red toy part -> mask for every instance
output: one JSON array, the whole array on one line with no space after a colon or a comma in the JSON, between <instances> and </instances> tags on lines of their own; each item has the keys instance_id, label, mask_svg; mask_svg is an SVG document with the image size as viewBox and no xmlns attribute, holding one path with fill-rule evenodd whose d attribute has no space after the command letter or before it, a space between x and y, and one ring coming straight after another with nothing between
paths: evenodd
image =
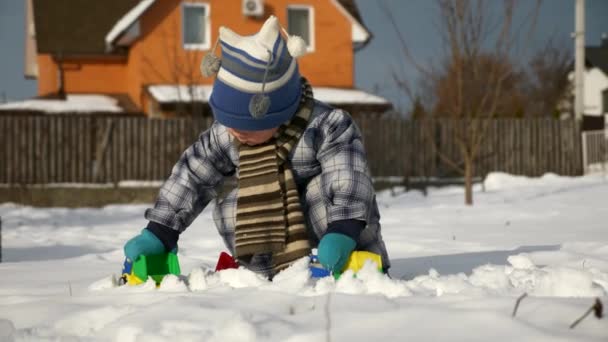
<instances>
[{"instance_id":1,"label":"red toy part","mask_svg":"<svg viewBox=\"0 0 608 342\"><path fill-rule=\"evenodd\" d=\"M238 263L232 256L225 252L222 252L219 257L218 260L215 270L216 272L221 270L228 269L234 269L239 267Z\"/></svg>"}]
</instances>

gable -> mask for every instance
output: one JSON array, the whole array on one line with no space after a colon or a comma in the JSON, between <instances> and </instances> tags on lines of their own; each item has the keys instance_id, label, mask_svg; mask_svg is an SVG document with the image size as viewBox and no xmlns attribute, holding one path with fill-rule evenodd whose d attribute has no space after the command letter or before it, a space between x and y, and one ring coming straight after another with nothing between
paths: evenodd
<instances>
[{"instance_id":1,"label":"gable","mask_svg":"<svg viewBox=\"0 0 608 342\"><path fill-rule=\"evenodd\" d=\"M34 18L38 53L45 53L54 54L61 53L65 55L92 55L105 54L105 37L120 18L137 4L139 0L33 0Z\"/></svg>"}]
</instances>

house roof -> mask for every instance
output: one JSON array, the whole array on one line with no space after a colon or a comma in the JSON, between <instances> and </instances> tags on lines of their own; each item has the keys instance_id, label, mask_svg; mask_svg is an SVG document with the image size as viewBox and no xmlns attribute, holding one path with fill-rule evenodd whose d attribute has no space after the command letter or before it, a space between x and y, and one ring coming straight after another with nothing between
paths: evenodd
<instances>
[{"instance_id":1,"label":"house roof","mask_svg":"<svg viewBox=\"0 0 608 342\"><path fill-rule=\"evenodd\" d=\"M105 37L105 43L108 50L111 50L115 40L123 34L156 0L142 0L139 4L123 14L120 19L116 21L115 25L110 29ZM352 41L363 46L368 43L371 38L371 33L363 23L362 19L357 6L354 0L331 0L336 4L351 21L353 25L352 32Z\"/></svg>"},{"instance_id":2,"label":"house roof","mask_svg":"<svg viewBox=\"0 0 608 342\"><path fill-rule=\"evenodd\" d=\"M73 113L94 113L98 112L111 113L122 113L126 111L119 105L119 101L113 97L107 95L95 94L69 94L65 100L53 99L31 99L15 102L11 102L4 104L0 104L0 111L12 110L25 111L41 111L47 113L64 113L68 112Z\"/></svg>"},{"instance_id":3,"label":"house roof","mask_svg":"<svg viewBox=\"0 0 608 342\"><path fill-rule=\"evenodd\" d=\"M37 47L38 53L61 53L69 55L105 54L105 43L104 39L107 34L122 16L138 4L139 0L89 0L85 1L63 0L33 0Z\"/></svg>"},{"instance_id":4,"label":"house roof","mask_svg":"<svg viewBox=\"0 0 608 342\"><path fill-rule=\"evenodd\" d=\"M354 0L338 0L338 1L355 19L364 26L363 22L361 17L357 6Z\"/></svg>"},{"instance_id":5,"label":"house roof","mask_svg":"<svg viewBox=\"0 0 608 342\"><path fill-rule=\"evenodd\" d=\"M364 23L361 16L357 6L354 0L337 0L340 5L345 9L353 21L353 41L362 44L362 46L366 45L372 37L371 33Z\"/></svg>"},{"instance_id":6,"label":"house roof","mask_svg":"<svg viewBox=\"0 0 608 342\"><path fill-rule=\"evenodd\" d=\"M85 1L63 0L33 0L37 47L38 53L62 53L66 55L95 55L108 53L107 47L123 34L150 6L155 0L89 0ZM354 0L333 0L353 23L353 42L364 45L371 39L371 33L364 25L359 11Z\"/></svg>"},{"instance_id":7,"label":"house roof","mask_svg":"<svg viewBox=\"0 0 608 342\"><path fill-rule=\"evenodd\" d=\"M585 48L585 58L589 64L598 68L603 71L608 76L608 46L589 46Z\"/></svg>"}]
</instances>

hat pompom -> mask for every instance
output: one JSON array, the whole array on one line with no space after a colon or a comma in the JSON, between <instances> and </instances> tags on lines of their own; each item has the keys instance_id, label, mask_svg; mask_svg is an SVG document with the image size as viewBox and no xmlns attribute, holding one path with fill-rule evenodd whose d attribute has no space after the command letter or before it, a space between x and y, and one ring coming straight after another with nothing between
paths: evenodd
<instances>
[{"instance_id":1,"label":"hat pompom","mask_svg":"<svg viewBox=\"0 0 608 342\"><path fill-rule=\"evenodd\" d=\"M301 37L297 36L291 36L291 34L288 38L287 43L287 47L290 54L293 58L298 58L306 53L306 42Z\"/></svg>"},{"instance_id":2,"label":"hat pompom","mask_svg":"<svg viewBox=\"0 0 608 342\"><path fill-rule=\"evenodd\" d=\"M205 77L210 77L218 73L219 70L221 65L221 61L218 57L213 54L206 54L203 58L200 66L202 75Z\"/></svg>"},{"instance_id":3,"label":"hat pompom","mask_svg":"<svg viewBox=\"0 0 608 342\"><path fill-rule=\"evenodd\" d=\"M255 94L251 99L249 103L249 110L252 116L257 119L262 119L268 111L270 107L270 99L267 95L263 94Z\"/></svg>"}]
</instances>

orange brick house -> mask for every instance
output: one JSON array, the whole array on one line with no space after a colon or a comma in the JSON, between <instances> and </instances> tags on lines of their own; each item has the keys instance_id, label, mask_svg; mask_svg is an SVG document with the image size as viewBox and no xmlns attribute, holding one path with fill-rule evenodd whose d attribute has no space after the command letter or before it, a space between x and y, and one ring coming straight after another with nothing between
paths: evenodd
<instances>
[{"instance_id":1,"label":"orange brick house","mask_svg":"<svg viewBox=\"0 0 608 342\"><path fill-rule=\"evenodd\" d=\"M227 26L240 34L254 34L269 15L275 15L290 34L300 35L306 40L308 53L299 59L301 74L308 78L315 90L315 97L348 110L359 110L382 112L391 107L386 99L354 89L354 53L369 42L372 36L362 22L354 0L89 0L85 1L63 0L29 0L31 4L27 18L33 18L34 37L26 36L26 69L30 77L38 78L38 97L60 97L74 95L105 95L116 99L125 111L144 112L151 116L160 117L183 114L186 107L209 114L208 99L213 79L201 77L199 66L202 57L213 48L220 26Z\"/></svg>"}]
</instances>

